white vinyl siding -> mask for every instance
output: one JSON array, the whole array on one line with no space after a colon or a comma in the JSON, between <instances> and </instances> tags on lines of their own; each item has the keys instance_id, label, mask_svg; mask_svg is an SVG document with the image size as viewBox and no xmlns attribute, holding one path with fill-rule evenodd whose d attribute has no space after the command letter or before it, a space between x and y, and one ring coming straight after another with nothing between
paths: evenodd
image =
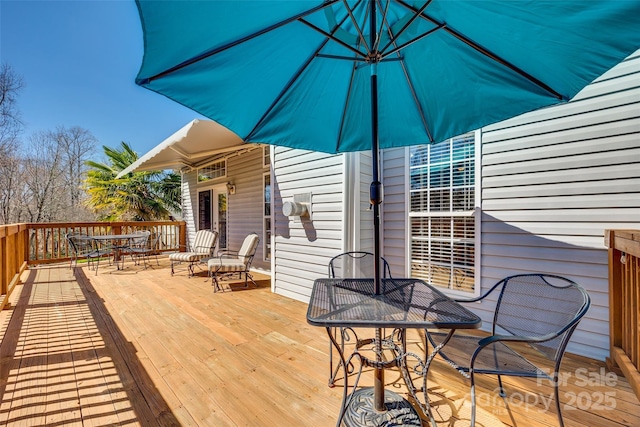
<instances>
[{"instance_id":1,"label":"white vinyl siding","mask_svg":"<svg viewBox=\"0 0 640 427\"><path fill-rule=\"evenodd\" d=\"M192 242L195 237L196 230L198 201L197 184L197 174L194 172L190 173L181 173L181 180L182 204L182 218L186 223L186 237L188 242Z\"/></svg>"},{"instance_id":2,"label":"white vinyl siding","mask_svg":"<svg viewBox=\"0 0 640 427\"><path fill-rule=\"evenodd\" d=\"M264 260L262 239L264 235L263 226L264 200L263 175L263 168L264 158L262 148L250 150L227 158L227 176L234 184L236 188L235 194L228 196L228 248L235 251L239 250L246 236L253 232L257 233L261 240L252 263L252 268L270 270L270 261Z\"/></svg>"},{"instance_id":3,"label":"white vinyl siding","mask_svg":"<svg viewBox=\"0 0 640 427\"><path fill-rule=\"evenodd\" d=\"M384 200L382 206L382 214L383 245L382 254L390 265L392 277L408 277L408 262L404 262L408 256L407 250L409 246L407 238L407 214L409 207L406 191L409 185L409 175L406 169L408 148L395 148L382 151L382 170L384 189Z\"/></svg>"},{"instance_id":4,"label":"white vinyl siding","mask_svg":"<svg viewBox=\"0 0 640 427\"><path fill-rule=\"evenodd\" d=\"M272 221L274 240L273 254L274 258L274 267L272 275L276 293L302 301L309 301L314 279L327 276L327 265L330 258L342 251L343 243L343 188L344 182L343 155L332 155L301 150L294 150L281 147L275 147L272 189L273 204ZM282 205L284 201L292 201L294 194L312 193L312 221L306 220L298 221L282 215Z\"/></svg>"},{"instance_id":5,"label":"white vinyl siding","mask_svg":"<svg viewBox=\"0 0 640 427\"><path fill-rule=\"evenodd\" d=\"M592 306L569 344L569 351L599 359L608 357L608 261L603 236L606 228L637 228L640 224L640 84L640 56L637 54L583 90L573 102L537 111L483 129L482 206L482 287L486 288L502 277L523 272L538 271L566 276L585 286L592 298ZM477 308L487 321L492 304L480 304Z\"/></svg>"}]
</instances>

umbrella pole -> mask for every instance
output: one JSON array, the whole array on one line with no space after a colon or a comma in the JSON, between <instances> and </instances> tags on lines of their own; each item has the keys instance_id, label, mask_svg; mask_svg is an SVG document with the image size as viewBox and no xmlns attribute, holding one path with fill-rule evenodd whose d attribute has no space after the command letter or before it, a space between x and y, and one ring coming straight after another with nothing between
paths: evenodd
<instances>
[{"instance_id":1,"label":"umbrella pole","mask_svg":"<svg viewBox=\"0 0 640 427\"><path fill-rule=\"evenodd\" d=\"M377 44L376 1L370 1L370 37L371 61L370 65L371 71L371 109L372 143L372 182L370 188L370 200L373 207L374 235L374 292L377 296L381 293L380 248L380 219L381 185L379 180L378 131L378 95L376 42ZM379 412L386 412L384 382L384 369L376 367L374 371L374 409ZM376 357L378 362L382 362L381 329L376 329Z\"/></svg>"}]
</instances>

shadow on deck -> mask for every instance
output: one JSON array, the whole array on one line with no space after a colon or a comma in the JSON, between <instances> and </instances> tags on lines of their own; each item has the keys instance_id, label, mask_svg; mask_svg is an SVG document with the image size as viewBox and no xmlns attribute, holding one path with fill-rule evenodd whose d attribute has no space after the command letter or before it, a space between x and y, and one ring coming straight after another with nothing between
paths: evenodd
<instances>
[{"instance_id":1,"label":"shadow on deck","mask_svg":"<svg viewBox=\"0 0 640 427\"><path fill-rule=\"evenodd\" d=\"M270 426L279 425L334 426L342 396L342 387L328 388L328 341L325 330L306 324L306 304L271 293L269 276L254 276L260 287L246 290L235 283L226 283L226 292L214 294L210 279L202 272L189 279L185 274L170 275L166 258L147 270L131 265L123 270L101 266L98 275L81 268L72 271L65 265L41 267L24 272L23 283L12 296L12 309L0 312L0 425L13 425ZM640 407L625 378L606 376L603 363L569 355L562 366L568 382L560 387L566 426L640 426ZM507 399L497 397L495 378L482 378L478 385L479 407L477 426L557 426L551 386L524 379L506 379ZM439 426L463 426L469 424L468 383L439 359L430 372L428 388ZM407 392L400 376L391 371L386 377L387 387L399 393ZM416 351L420 351L421 341L417 335L409 338ZM365 386L372 375L365 371L362 378Z\"/></svg>"}]
</instances>

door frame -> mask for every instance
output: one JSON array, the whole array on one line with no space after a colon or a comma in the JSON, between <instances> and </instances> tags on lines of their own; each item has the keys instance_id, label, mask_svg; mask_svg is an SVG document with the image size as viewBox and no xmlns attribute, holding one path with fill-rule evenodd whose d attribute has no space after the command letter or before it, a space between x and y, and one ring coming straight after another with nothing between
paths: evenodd
<instances>
[{"instance_id":1,"label":"door frame","mask_svg":"<svg viewBox=\"0 0 640 427\"><path fill-rule=\"evenodd\" d=\"M197 188L197 215L195 223L196 227L196 231L200 229L200 193L210 191L211 195L209 210L211 217L212 230L219 232L219 224L218 209L216 209L219 194L225 194L227 202L227 211L226 234L228 237L229 227L229 196L227 187L225 183L219 183L221 184L208 185ZM222 240L218 239L218 250L227 249L227 248L221 246Z\"/></svg>"}]
</instances>

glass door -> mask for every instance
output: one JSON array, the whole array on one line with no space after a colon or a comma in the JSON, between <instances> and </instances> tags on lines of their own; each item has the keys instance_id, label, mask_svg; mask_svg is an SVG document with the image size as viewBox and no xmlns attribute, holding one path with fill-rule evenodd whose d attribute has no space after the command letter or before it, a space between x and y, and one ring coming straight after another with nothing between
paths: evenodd
<instances>
[{"instance_id":1,"label":"glass door","mask_svg":"<svg viewBox=\"0 0 640 427\"><path fill-rule=\"evenodd\" d=\"M219 232L217 249L227 249L227 231L228 223L227 219L228 205L227 189L225 185L222 185L198 191L198 230L206 229Z\"/></svg>"}]
</instances>

